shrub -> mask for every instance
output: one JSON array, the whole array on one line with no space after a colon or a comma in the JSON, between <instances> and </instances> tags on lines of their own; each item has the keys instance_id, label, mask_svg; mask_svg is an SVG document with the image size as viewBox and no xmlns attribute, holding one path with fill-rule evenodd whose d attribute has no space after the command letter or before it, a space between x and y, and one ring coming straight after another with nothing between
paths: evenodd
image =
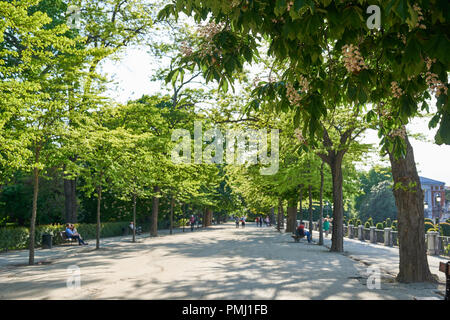
<instances>
[{"instance_id":1,"label":"shrub","mask_svg":"<svg viewBox=\"0 0 450 320\"><path fill-rule=\"evenodd\" d=\"M361 225L361 221L362 220L358 219L357 218L355 226L357 226Z\"/></svg>"},{"instance_id":2,"label":"shrub","mask_svg":"<svg viewBox=\"0 0 450 320\"><path fill-rule=\"evenodd\" d=\"M385 222L385 226L387 227L391 227L392 225L391 219L389 218L387 218Z\"/></svg>"},{"instance_id":3,"label":"shrub","mask_svg":"<svg viewBox=\"0 0 450 320\"><path fill-rule=\"evenodd\" d=\"M426 233L430 231L435 231L437 230L435 225L431 222L427 221L426 223L425 221L425 233Z\"/></svg>"},{"instance_id":4,"label":"shrub","mask_svg":"<svg viewBox=\"0 0 450 320\"><path fill-rule=\"evenodd\" d=\"M370 228L371 226L371 224L368 220L366 223L365 221L364 227L366 228Z\"/></svg>"},{"instance_id":5,"label":"shrub","mask_svg":"<svg viewBox=\"0 0 450 320\"><path fill-rule=\"evenodd\" d=\"M397 220L393 220L392 223L391 227L393 231L398 231L398 222Z\"/></svg>"},{"instance_id":6,"label":"shrub","mask_svg":"<svg viewBox=\"0 0 450 320\"><path fill-rule=\"evenodd\" d=\"M355 221L354 220L356 219L352 218L350 220L349 218L348 225L354 225Z\"/></svg>"},{"instance_id":7,"label":"shrub","mask_svg":"<svg viewBox=\"0 0 450 320\"><path fill-rule=\"evenodd\" d=\"M444 247L444 252L446 256L450 256L450 243L445 249Z\"/></svg>"},{"instance_id":8,"label":"shrub","mask_svg":"<svg viewBox=\"0 0 450 320\"><path fill-rule=\"evenodd\" d=\"M380 230L384 230L384 226L383 223L380 222L376 224L376 229Z\"/></svg>"},{"instance_id":9,"label":"shrub","mask_svg":"<svg viewBox=\"0 0 450 320\"><path fill-rule=\"evenodd\" d=\"M0 228L0 250L4 251L29 248L29 229L24 227L15 227L13 228ZM42 244L42 234L50 234L53 236L52 241L53 244L59 244L63 242L63 240L59 235L60 231L65 231L65 225L42 225L36 227L35 238L35 246L39 248ZM110 237L123 235L123 229L128 227L129 222L108 222L101 224L101 237ZM96 239L96 224L75 224L75 227L79 233L83 236L83 239Z\"/></svg>"},{"instance_id":10,"label":"shrub","mask_svg":"<svg viewBox=\"0 0 450 320\"><path fill-rule=\"evenodd\" d=\"M444 222L446 223L441 223L440 226L441 230L441 234L444 236L450 236L450 223Z\"/></svg>"},{"instance_id":11,"label":"shrub","mask_svg":"<svg viewBox=\"0 0 450 320\"><path fill-rule=\"evenodd\" d=\"M428 222L434 223L434 221L433 220L429 218L426 218L424 219L425 223Z\"/></svg>"}]
</instances>

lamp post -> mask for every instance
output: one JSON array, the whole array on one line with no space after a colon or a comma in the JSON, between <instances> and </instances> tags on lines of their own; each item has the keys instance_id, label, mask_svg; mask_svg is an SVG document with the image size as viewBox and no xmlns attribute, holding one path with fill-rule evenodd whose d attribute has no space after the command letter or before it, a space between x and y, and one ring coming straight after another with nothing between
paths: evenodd
<instances>
[{"instance_id":1,"label":"lamp post","mask_svg":"<svg viewBox=\"0 0 450 320\"><path fill-rule=\"evenodd\" d=\"M424 209L427 213L428 216L428 209L429 207L427 202L425 200L424 205Z\"/></svg>"},{"instance_id":2,"label":"lamp post","mask_svg":"<svg viewBox=\"0 0 450 320\"><path fill-rule=\"evenodd\" d=\"M439 235L440 233L440 226L441 210L441 196L438 194L436 197L437 206L438 212L437 219L436 217L437 221Z\"/></svg>"}]
</instances>

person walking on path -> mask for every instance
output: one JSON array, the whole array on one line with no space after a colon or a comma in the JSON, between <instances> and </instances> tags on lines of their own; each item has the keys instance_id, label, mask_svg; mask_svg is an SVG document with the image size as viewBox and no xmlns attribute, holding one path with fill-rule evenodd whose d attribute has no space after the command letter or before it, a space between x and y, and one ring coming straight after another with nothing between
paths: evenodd
<instances>
[{"instance_id":1,"label":"person walking on path","mask_svg":"<svg viewBox=\"0 0 450 320\"><path fill-rule=\"evenodd\" d=\"M245 228L245 216L242 216L241 221L242 224L242 228Z\"/></svg>"},{"instance_id":2,"label":"person walking on path","mask_svg":"<svg viewBox=\"0 0 450 320\"><path fill-rule=\"evenodd\" d=\"M259 218L259 224L261 228L262 226L263 220L262 222L263 218L261 215Z\"/></svg>"},{"instance_id":3,"label":"person walking on path","mask_svg":"<svg viewBox=\"0 0 450 320\"><path fill-rule=\"evenodd\" d=\"M257 216L255 219L256 226L258 227L259 225L259 219Z\"/></svg>"},{"instance_id":4,"label":"person walking on path","mask_svg":"<svg viewBox=\"0 0 450 320\"><path fill-rule=\"evenodd\" d=\"M239 228L239 219L236 215L235 218L236 228Z\"/></svg>"},{"instance_id":5,"label":"person walking on path","mask_svg":"<svg viewBox=\"0 0 450 320\"><path fill-rule=\"evenodd\" d=\"M327 216L324 220L323 224L323 228L325 232L325 237L327 237L330 229L330 223L329 216Z\"/></svg>"},{"instance_id":6,"label":"person walking on path","mask_svg":"<svg viewBox=\"0 0 450 320\"><path fill-rule=\"evenodd\" d=\"M190 220L191 232L195 231L194 230L195 223L195 219L194 215L191 215Z\"/></svg>"}]
</instances>

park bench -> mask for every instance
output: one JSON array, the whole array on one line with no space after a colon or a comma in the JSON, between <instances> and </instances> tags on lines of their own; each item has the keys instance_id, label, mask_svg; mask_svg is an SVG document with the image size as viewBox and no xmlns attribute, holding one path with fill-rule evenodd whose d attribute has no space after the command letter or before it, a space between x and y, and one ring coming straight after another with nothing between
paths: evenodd
<instances>
[{"instance_id":1,"label":"park bench","mask_svg":"<svg viewBox=\"0 0 450 320\"><path fill-rule=\"evenodd\" d=\"M74 242L75 242L76 244L77 240L73 238L67 237L67 235L65 231L60 231L59 233L64 242L67 243L67 242L71 244Z\"/></svg>"},{"instance_id":2,"label":"park bench","mask_svg":"<svg viewBox=\"0 0 450 320\"><path fill-rule=\"evenodd\" d=\"M299 242L301 239L305 237L305 234L301 235L296 235L294 232L291 236L294 240L295 242Z\"/></svg>"}]
</instances>

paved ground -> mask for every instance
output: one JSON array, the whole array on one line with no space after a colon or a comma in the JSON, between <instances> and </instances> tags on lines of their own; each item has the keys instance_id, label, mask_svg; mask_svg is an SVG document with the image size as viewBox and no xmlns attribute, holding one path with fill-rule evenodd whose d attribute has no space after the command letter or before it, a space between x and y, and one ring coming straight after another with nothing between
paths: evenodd
<instances>
[{"instance_id":1,"label":"paved ground","mask_svg":"<svg viewBox=\"0 0 450 320\"><path fill-rule=\"evenodd\" d=\"M0 254L0 299L411 299L415 296L436 297L442 299L443 284L423 284L409 285L399 284L392 281L398 259L395 254L396 249L359 243L354 240L345 239L346 254L330 253L326 247L304 242L294 243L288 234L281 234L272 228L258 228L250 224L244 229L237 229L231 224L214 226L206 230L165 235L156 238L142 237L134 244L130 242L130 237L119 237L102 240L102 249L96 251L93 243L86 247L56 247L50 250L37 250L37 259L44 264L32 266L19 266L27 263L27 250ZM368 289L367 284L367 265L354 259L361 259L370 264L374 263L387 272L382 278L380 289ZM81 272L81 289L67 288L68 266L77 265Z\"/></svg>"}]
</instances>

